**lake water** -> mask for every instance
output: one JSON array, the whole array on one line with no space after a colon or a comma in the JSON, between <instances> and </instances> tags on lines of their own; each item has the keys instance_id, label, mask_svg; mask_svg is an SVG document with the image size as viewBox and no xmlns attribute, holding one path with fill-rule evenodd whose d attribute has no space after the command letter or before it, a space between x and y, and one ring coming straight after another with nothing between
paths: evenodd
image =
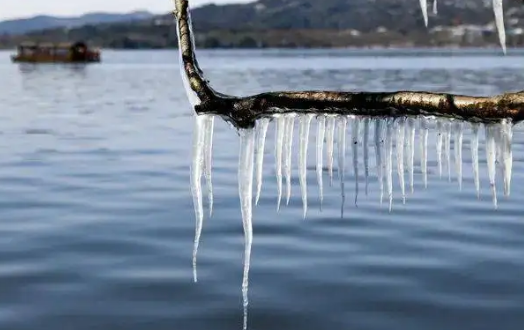
<instances>
[{"instance_id":1,"label":"lake water","mask_svg":"<svg viewBox=\"0 0 524 330\"><path fill-rule=\"evenodd\" d=\"M214 213L210 219L206 214L198 256L198 283L193 283L192 254L195 226L190 181L194 119L179 76L176 51L104 51L102 64L83 66L61 65L16 65L9 62L9 52L0 53L0 301L0 329L127 329L214 329L242 329L242 278L244 243L237 179L239 150L238 131L216 118L213 157ZM358 161L360 193L356 204L350 143L347 148L346 200L343 217L337 176L332 187L324 174L324 200L321 212L315 174L315 120L311 129L308 165L309 205L307 217L303 219L297 167L297 152L293 152L292 193L289 204L276 211L277 190L274 161L274 123L270 124L266 146L261 199L253 211L254 235L249 284L249 329L439 329L519 329L524 327L524 232L523 209L524 131L520 124L513 127L511 195L504 197L502 180L497 171L498 208L493 206L487 168L483 126L481 130L479 153L480 193L477 199L471 160L469 124L464 126L462 190L459 186L452 153L450 178L445 164L440 178L437 160L435 128L429 130L428 155L428 185L425 189L416 144L413 194L406 174L407 203L403 205L393 158L394 198L391 213L387 201L380 203L379 183L371 156L369 186L365 194L362 158ZM505 57L494 51L288 51L270 50L266 51L199 51L201 65L214 87L223 92L242 95L271 90L322 89L383 91L388 90L427 90L482 95L524 89L524 51L512 51Z\"/></svg>"}]
</instances>

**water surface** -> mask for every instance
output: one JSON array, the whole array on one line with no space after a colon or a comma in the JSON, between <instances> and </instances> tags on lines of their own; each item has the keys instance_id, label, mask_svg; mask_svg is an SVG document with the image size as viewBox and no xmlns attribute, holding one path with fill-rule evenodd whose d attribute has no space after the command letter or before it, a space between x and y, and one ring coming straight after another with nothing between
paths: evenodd
<instances>
[{"instance_id":1,"label":"water surface","mask_svg":"<svg viewBox=\"0 0 524 330\"><path fill-rule=\"evenodd\" d=\"M7 52L0 53L0 220L0 329L242 329L242 280L243 236L237 181L239 140L236 130L216 119L213 158L214 211L212 219L206 217L199 252L198 283L193 283L191 262L195 221L189 183L194 118L181 85L176 53L171 51L104 52L102 64L86 66L10 64ZM442 178L438 174L434 129L430 131L428 161L428 189L424 188L420 167L414 167L414 191L403 205L395 175L393 211L380 204L378 181L372 172L367 197L362 189L356 206L353 201L354 178L348 143L347 200L343 219L340 215L340 190L337 183L330 187L325 175L324 204L321 212L315 182L313 124L308 162L309 204L307 218L303 220L297 165L298 152L293 153L292 193L289 205L277 212L273 152L275 136L272 123L268 133L261 200L254 210L254 239L250 276L249 329L257 329L497 329L518 329L524 326L524 260L524 226L522 220L524 137L521 125L514 127L511 195L505 198L499 185L498 209L493 208L487 172L483 131L479 149L481 193L477 200L469 150L470 130L464 132L463 182L460 190L454 171L449 181L446 166ZM199 51L201 65L214 86L221 91L239 95L279 89L388 90L427 90L482 95L521 90L524 77L524 51L513 51L505 58L496 51L325 51Z\"/></svg>"}]
</instances>

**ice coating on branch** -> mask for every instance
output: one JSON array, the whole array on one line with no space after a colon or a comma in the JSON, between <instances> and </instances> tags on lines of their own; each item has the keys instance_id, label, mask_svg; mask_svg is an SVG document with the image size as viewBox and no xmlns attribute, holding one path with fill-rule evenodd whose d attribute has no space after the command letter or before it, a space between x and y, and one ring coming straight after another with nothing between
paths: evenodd
<instances>
[{"instance_id":1,"label":"ice coating on branch","mask_svg":"<svg viewBox=\"0 0 524 330\"><path fill-rule=\"evenodd\" d=\"M263 118L258 121L256 128L256 137L257 141L256 146L256 195L255 204L258 205L259 200L261 191L262 183L263 165L265 144L267 132L269 124L269 118Z\"/></svg>"},{"instance_id":2,"label":"ice coating on branch","mask_svg":"<svg viewBox=\"0 0 524 330\"><path fill-rule=\"evenodd\" d=\"M280 208L282 197L282 170L283 156L284 134L286 126L286 117L279 115L275 117L277 122L276 127L275 150L275 165L276 169L277 189L277 195L278 193L277 202L277 210L281 209Z\"/></svg>"},{"instance_id":3,"label":"ice coating on branch","mask_svg":"<svg viewBox=\"0 0 524 330\"><path fill-rule=\"evenodd\" d=\"M284 170L286 181L286 204L288 205L290 200L291 192L291 181L292 159L292 152L294 132L295 116L294 114L286 115L286 124L284 136Z\"/></svg>"},{"instance_id":4,"label":"ice coating on branch","mask_svg":"<svg viewBox=\"0 0 524 330\"><path fill-rule=\"evenodd\" d=\"M253 237L252 218L252 207L253 175L255 133L254 129L240 130L240 147L238 173L238 182L242 221L244 232L244 265L242 287L243 299L244 315L243 330L247 329L248 286L249 280L249 274L251 251Z\"/></svg>"},{"instance_id":5,"label":"ice coating on branch","mask_svg":"<svg viewBox=\"0 0 524 330\"><path fill-rule=\"evenodd\" d=\"M309 140L310 124L312 119L312 115L306 115L300 117L299 122L300 122L299 127L299 180L300 184L302 201L303 205L303 216L305 219L307 212L307 157Z\"/></svg>"},{"instance_id":6,"label":"ice coating on branch","mask_svg":"<svg viewBox=\"0 0 524 330\"><path fill-rule=\"evenodd\" d=\"M369 169L369 133L370 119L365 117L364 122L363 143L364 168L365 182L365 192L366 196L368 195L368 191Z\"/></svg>"},{"instance_id":7,"label":"ice coating on branch","mask_svg":"<svg viewBox=\"0 0 524 330\"><path fill-rule=\"evenodd\" d=\"M326 117L323 115L317 116L317 123L316 146L316 166L317 182L319 189L319 194L320 208L322 208L323 198L323 150L325 134Z\"/></svg>"},{"instance_id":8,"label":"ice coating on branch","mask_svg":"<svg viewBox=\"0 0 524 330\"><path fill-rule=\"evenodd\" d=\"M379 182L380 197L380 201L381 205L383 201L384 189L384 179L383 168L384 166L382 162L383 158L384 148L384 136L385 122L380 119L375 119L374 132L374 142L376 165L377 174L377 178Z\"/></svg>"},{"instance_id":9,"label":"ice coating on branch","mask_svg":"<svg viewBox=\"0 0 524 330\"><path fill-rule=\"evenodd\" d=\"M195 232L193 254L193 276L194 282L197 282L197 255L203 223L204 211L203 213L202 190L201 181L204 165L204 138L206 126L207 116L203 115L199 116L197 115L195 119L192 152L192 162L190 170L191 186L196 225Z\"/></svg>"},{"instance_id":10,"label":"ice coating on branch","mask_svg":"<svg viewBox=\"0 0 524 330\"><path fill-rule=\"evenodd\" d=\"M422 12L424 21L426 28L428 25L428 21L427 4L427 0L419 0L420 5Z\"/></svg>"},{"instance_id":11,"label":"ice coating on branch","mask_svg":"<svg viewBox=\"0 0 524 330\"><path fill-rule=\"evenodd\" d=\"M397 165L397 168L403 203L405 204L406 200L405 190L404 167L404 152L405 130L405 118L400 118L398 122L396 140Z\"/></svg>"},{"instance_id":12,"label":"ice coating on branch","mask_svg":"<svg viewBox=\"0 0 524 330\"><path fill-rule=\"evenodd\" d=\"M330 185L334 184L333 183L333 173L334 151L334 144L335 124L335 120L336 120L334 116L327 116L326 138L326 142L327 162L328 172L330 180Z\"/></svg>"},{"instance_id":13,"label":"ice coating on branch","mask_svg":"<svg viewBox=\"0 0 524 330\"><path fill-rule=\"evenodd\" d=\"M345 116L341 116L338 120L338 125L337 129L338 135L337 141L338 149L338 172L340 183L341 196L342 200L341 213L342 218L344 214L345 198L345 149L346 135L347 119Z\"/></svg>"},{"instance_id":14,"label":"ice coating on branch","mask_svg":"<svg viewBox=\"0 0 524 330\"><path fill-rule=\"evenodd\" d=\"M208 193L208 202L209 216L212 217L213 207L213 197L212 174L212 154L213 142L214 120L214 116L205 116L204 141L204 176L205 176Z\"/></svg>"},{"instance_id":15,"label":"ice coating on branch","mask_svg":"<svg viewBox=\"0 0 524 330\"><path fill-rule=\"evenodd\" d=\"M355 205L357 205L359 190L359 182L358 159L358 150L360 131L360 118L356 117L352 119L351 146L352 144L353 167L354 176L355 182Z\"/></svg>"},{"instance_id":16,"label":"ice coating on branch","mask_svg":"<svg viewBox=\"0 0 524 330\"><path fill-rule=\"evenodd\" d=\"M498 31L498 36L500 44L505 55L506 53L506 36L504 22L503 1L501 0L493 0L493 8L495 19L496 26Z\"/></svg>"}]
</instances>

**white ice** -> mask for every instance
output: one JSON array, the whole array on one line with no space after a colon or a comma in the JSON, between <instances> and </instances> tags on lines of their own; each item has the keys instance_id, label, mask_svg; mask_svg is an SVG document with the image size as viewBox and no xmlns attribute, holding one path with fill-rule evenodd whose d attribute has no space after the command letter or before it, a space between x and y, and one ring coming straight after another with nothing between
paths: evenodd
<instances>
[{"instance_id":1,"label":"white ice","mask_svg":"<svg viewBox=\"0 0 524 330\"><path fill-rule=\"evenodd\" d=\"M284 137L284 170L286 181L286 204L289 204L291 193L291 180L292 160L292 156L293 144L295 116L294 114L287 114L286 117L286 123Z\"/></svg>"},{"instance_id":2,"label":"white ice","mask_svg":"<svg viewBox=\"0 0 524 330\"><path fill-rule=\"evenodd\" d=\"M421 159L420 157L422 176L423 174L423 179L424 187L427 188L427 177L428 148L428 131L429 133L428 124L426 118L421 118L420 125L420 131L421 129L420 138L420 151Z\"/></svg>"},{"instance_id":3,"label":"white ice","mask_svg":"<svg viewBox=\"0 0 524 330\"><path fill-rule=\"evenodd\" d=\"M323 198L323 150L325 134L326 124L326 116L322 115L317 117L317 123L316 146L316 167L317 181L319 189L319 194L320 208L322 208Z\"/></svg>"},{"instance_id":4,"label":"white ice","mask_svg":"<svg viewBox=\"0 0 524 330\"><path fill-rule=\"evenodd\" d=\"M381 119L375 119L374 132L374 142L376 163L377 177L379 182L380 198L380 202L382 205L384 192L383 166L384 166L382 162L384 149L384 145L383 141L384 137L385 122Z\"/></svg>"},{"instance_id":5,"label":"white ice","mask_svg":"<svg viewBox=\"0 0 524 330\"><path fill-rule=\"evenodd\" d=\"M275 150L275 165L276 169L277 189L278 196L277 203L277 210L281 209L280 208L282 197L282 174L283 152L284 138L284 134L286 127L286 119L283 115L279 115L275 117L277 122L276 127Z\"/></svg>"},{"instance_id":6,"label":"white ice","mask_svg":"<svg viewBox=\"0 0 524 330\"><path fill-rule=\"evenodd\" d=\"M419 0L420 5L422 12L424 21L426 28L428 25L428 21L427 4L427 0Z\"/></svg>"},{"instance_id":7,"label":"white ice","mask_svg":"<svg viewBox=\"0 0 524 330\"><path fill-rule=\"evenodd\" d=\"M442 177L443 166L442 163L442 158L443 138L444 133L443 126L441 120L437 119L437 125L436 123L437 129L437 139L436 143L437 155L437 160L439 171L439 176Z\"/></svg>"},{"instance_id":8,"label":"white ice","mask_svg":"<svg viewBox=\"0 0 524 330\"><path fill-rule=\"evenodd\" d=\"M197 255L203 224L203 219L204 215L203 210L201 181L204 165L204 137L205 133L207 116L203 115L197 115L195 119L192 153L192 162L190 171L191 173L191 189L196 223L195 232L193 254L193 277L195 282L197 282Z\"/></svg>"},{"instance_id":9,"label":"white ice","mask_svg":"<svg viewBox=\"0 0 524 330\"><path fill-rule=\"evenodd\" d=\"M454 155L455 165L457 176L457 180L459 184L459 189L462 189L462 159L463 137L463 126L461 122L456 122L453 129L454 131Z\"/></svg>"},{"instance_id":10,"label":"white ice","mask_svg":"<svg viewBox=\"0 0 524 330\"><path fill-rule=\"evenodd\" d=\"M305 115L300 117L299 122L299 181L301 190L301 194L303 206L303 216L305 219L307 212L307 159L309 139L310 125L313 115Z\"/></svg>"},{"instance_id":11,"label":"white ice","mask_svg":"<svg viewBox=\"0 0 524 330\"><path fill-rule=\"evenodd\" d=\"M494 127L493 125L487 125L485 128L486 140L485 145L486 143L486 156L488 172L489 181L492 193L492 196L494 207L497 208L497 197L495 180L496 164L496 147Z\"/></svg>"},{"instance_id":12,"label":"white ice","mask_svg":"<svg viewBox=\"0 0 524 330\"><path fill-rule=\"evenodd\" d=\"M364 166L365 184L365 193L367 197L368 191L369 168L369 130L370 120L367 116L364 120L363 144L363 146Z\"/></svg>"},{"instance_id":13,"label":"white ice","mask_svg":"<svg viewBox=\"0 0 524 330\"><path fill-rule=\"evenodd\" d=\"M480 189L479 166L479 124L474 123L476 124L472 124L472 132L470 144L471 146L471 153L473 172L474 182L477 195L477 198L480 198Z\"/></svg>"},{"instance_id":14,"label":"white ice","mask_svg":"<svg viewBox=\"0 0 524 330\"><path fill-rule=\"evenodd\" d=\"M340 183L341 195L342 199L341 212L341 217L343 217L345 202L345 151L346 133L347 119L345 116L341 116L338 120L338 125L337 130L338 136L337 140L338 150L338 171Z\"/></svg>"},{"instance_id":15,"label":"white ice","mask_svg":"<svg viewBox=\"0 0 524 330\"><path fill-rule=\"evenodd\" d=\"M252 220L252 211L253 171L255 132L253 129L240 130L240 149L239 158L238 177L239 195L241 208L242 220L244 232L244 241L245 245L244 254L244 264L242 288L244 312L244 329L247 329L248 286L251 250L253 237Z\"/></svg>"},{"instance_id":16,"label":"white ice","mask_svg":"<svg viewBox=\"0 0 524 330\"><path fill-rule=\"evenodd\" d=\"M438 14L438 10L437 6L438 8L437 0L434 0L433 3L433 14L437 15Z\"/></svg>"},{"instance_id":17,"label":"white ice","mask_svg":"<svg viewBox=\"0 0 524 330\"><path fill-rule=\"evenodd\" d=\"M353 168L355 184L355 205L357 205L359 190L359 182L358 159L358 151L360 131L360 118L356 117L352 119L351 143L352 147L353 164Z\"/></svg>"},{"instance_id":18,"label":"white ice","mask_svg":"<svg viewBox=\"0 0 524 330\"><path fill-rule=\"evenodd\" d=\"M495 19L495 21L498 32L499 41L503 51L505 55L506 53L506 36L504 23L503 0L493 0L493 8Z\"/></svg>"},{"instance_id":19,"label":"white ice","mask_svg":"<svg viewBox=\"0 0 524 330\"><path fill-rule=\"evenodd\" d=\"M405 190L404 167L404 152L405 130L405 118L400 118L397 125L396 145L397 163L397 168L402 197L404 205L406 200Z\"/></svg>"},{"instance_id":20,"label":"white ice","mask_svg":"<svg viewBox=\"0 0 524 330\"><path fill-rule=\"evenodd\" d=\"M415 146L415 122L413 118L408 118L407 123L406 154L410 183L410 190L412 194L414 191L414 168Z\"/></svg>"},{"instance_id":21,"label":"white ice","mask_svg":"<svg viewBox=\"0 0 524 330\"><path fill-rule=\"evenodd\" d=\"M326 138L326 142L327 164L328 172L330 180L330 185L334 184L333 183L333 173L334 151L334 146L335 124L335 120L336 122L335 116L327 116Z\"/></svg>"},{"instance_id":22,"label":"white ice","mask_svg":"<svg viewBox=\"0 0 524 330\"><path fill-rule=\"evenodd\" d=\"M213 207L213 197L212 174L212 154L213 142L214 120L214 116L205 116L204 141L204 176L205 176L208 193L208 202L209 216L212 217Z\"/></svg>"},{"instance_id":23,"label":"white ice","mask_svg":"<svg viewBox=\"0 0 524 330\"><path fill-rule=\"evenodd\" d=\"M386 164L386 173L387 191L389 199L389 210L391 213L392 207L393 196L392 177L392 172L393 144L393 129L394 121L388 118L385 123L386 127L386 149L385 154L386 154L385 158Z\"/></svg>"},{"instance_id":24,"label":"white ice","mask_svg":"<svg viewBox=\"0 0 524 330\"><path fill-rule=\"evenodd\" d=\"M270 119L268 118L262 118L257 122L256 129L256 137L257 141L256 146L256 196L255 203L257 206L259 201L261 190L262 184L263 166L265 146L266 137Z\"/></svg>"}]
</instances>

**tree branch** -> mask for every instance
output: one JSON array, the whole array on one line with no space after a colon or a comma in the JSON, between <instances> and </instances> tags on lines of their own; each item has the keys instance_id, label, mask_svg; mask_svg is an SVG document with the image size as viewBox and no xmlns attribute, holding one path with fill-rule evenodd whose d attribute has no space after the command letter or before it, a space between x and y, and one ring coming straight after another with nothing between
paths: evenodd
<instances>
[{"instance_id":1,"label":"tree branch","mask_svg":"<svg viewBox=\"0 0 524 330\"><path fill-rule=\"evenodd\" d=\"M174 0L179 46L183 68L182 77L188 83L186 87L198 97L192 103L197 114L205 113L220 115L237 126L243 128L253 127L256 120L261 117L285 113L336 114L343 115L389 116L422 115L455 118L478 122L490 122L508 118L516 122L524 120L524 91L488 97L478 97L459 95L433 93L421 91L375 92L345 92L323 91L279 92L263 93L246 97L236 97L222 94L213 90L205 79L196 59L188 0Z\"/></svg>"}]
</instances>

